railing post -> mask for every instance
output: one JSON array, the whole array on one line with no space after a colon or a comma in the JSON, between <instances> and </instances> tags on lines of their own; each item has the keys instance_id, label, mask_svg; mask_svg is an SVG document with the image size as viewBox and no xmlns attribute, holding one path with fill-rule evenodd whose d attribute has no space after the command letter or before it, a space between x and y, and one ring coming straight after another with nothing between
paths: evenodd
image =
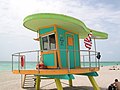
<instances>
[{"instance_id":1,"label":"railing post","mask_svg":"<svg viewBox=\"0 0 120 90\"><path fill-rule=\"evenodd\" d=\"M84 59L85 59L83 54L83 66L85 67L85 60Z\"/></svg>"},{"instance_id":2,"label":"railing post","mask_svg":"<svg viewBox=\"0 0 120 90\"><path fill-rule=\"evenodd\" d=\"M88 50L89 54L89 66L91 69L91 59L90 54L90 50Z\"/></svg>"},{"instance_id":3,"label":"railing post","mask_svg":"<svg viewBox=\"0 0 120 90\"><path fill-rule=\"evenodd\" d=\"M96 66L97 68L97 63L96 52L96 42L94 37L94 42L95 54L95 60Z\"/></svg>"},{"instance_id":4,"label":"railing post","mask_svg":"<svg viewBox=\"0 0 120 90\"><path fill-rule=\"evenodd\" d=\"M26 69L26 56L24 54L24 69Z\"/></svg>"},{"instance_id":5,"label":"railing post","mask_svg":"<svg viewBox=\"0 0 120 90\"><path fill-rule=\"evenodd\" d=\"M100 59L98 59L98 67L100 67Z\"/></svg>"},{"instance_id":6,"label":"railing post","mask_svg":"<svg viewBox=\"0 0 120 90\"><path fill-rule=\"evenodd\" d=\"M70 62L69 53L69 49L68 51L68 72L70 72Z\"/></svg>"},{"instance_id":7,"label":"railing post","mask_svg":"<svg viewBox=\"0 0 120 90\"><path fill-rule=\"evenodd\" d=\"M13 70L13 53L12 55L12 72Z\"/></svg>"},{"instance_id":8,"label":"railing post","mask_svg":"<svg viewBox=\"0 0 120 90\"><path fill-rule=\"evenodd\" d=\"M18 61L18 68L20 74L20 54L19 52Z\"/></svg>"},{"instance_id":9,"label":"railing post","mask_svg":"<svg viewBox=\"0 0 120 90\"><path fill-rule=\"evenodd\" d=\"M38 66L39 64L39 51L38 49L37 56L37 60ZM39 66L38 67L38 74L40 71Z\"/></svg>"}]
</instances>

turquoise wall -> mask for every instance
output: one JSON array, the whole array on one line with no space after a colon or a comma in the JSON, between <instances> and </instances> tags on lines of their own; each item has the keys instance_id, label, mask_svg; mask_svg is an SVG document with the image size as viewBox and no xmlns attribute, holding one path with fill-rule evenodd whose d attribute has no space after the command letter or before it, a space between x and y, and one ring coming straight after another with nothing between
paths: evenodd
<instances>
[{"instance_id":1,"label":"turquoise wall","mask_svg":"<svg viewBox=\"0 0 120 90\"><path fill-rule=\"evenodd\" d=\"M54 30L54 27L49 27L51 28L44 28L39 30L39 34L46 34L44 33L50 32Z\"/></svg>"},{"instance_id":2,"label":"turquoise wall","mask_svg":"<svg viewBox=\"0 0 120 90\"><path fill-rule=\"evenodd\" d=\"M58 42L60 51L60 55L61 63L63 68L67 68L68 67L67 64L67 54L65 50L67 49L67 37L71 35L65 33L67 32L67 31L60 28L57 28L58 36ZM70 55L70 68L73 68L81 66L80 65L80 59L79 44L79 38L77 34L74 34L73 39L74 37L74 47L70 46L68 46L68 50L75 50L74 54L73 52L70 52L69 57ZM75 64L74 62L75 60Z\"/></svg>"},{"instance_id":3,"label":"turquoise wall","mask_svg":"<svg viewBox=\"0 0 120 90\"><path fill-rule=\"evenodd\" d=\"M72 51L69 55L70 57L70 65L71 67L69 68L73 68L81 66L80 65L80 59L79 44L79 38L77 34L74 34L74 36L72 36L74 40L74 46L68 46L67 48L67 36L68 38L70 36L71 38L71 34L66 34L67 31L63 29L59 28L57 28L58 38L58 44L60 51L60 57L61 63L63 68L67 68L68 67L67 64L68 64L67 59L68 58L67 55L66 50L68 47L68 50L74 50L74 54ZM47 55L49 54L47 54L43 56L45 64L46 65L50 66L54 66L55 65L54 60L54 55L52 54ZM51 28L45 28L40 30L39 33L40 34L44 34L50 32L54 30L54 27L49 27Z\"/></svg>"},{"instance_id":4,"label":"turquoise wall","mask_svg":"<svg viewBox=\"0 0 120 90\"><path fill-rule=\"evenodd\" d=\"M70 66L68 67L72 68L70 69L75 68L75 59L74 46L74 42L73 45L67 45L67 48L69 52L68 54L70 65L69 63ZM66 33L66 39L69 38L73 38L74 39L74 36L68 33L67 35ZM73 40L73 41L74 41L75 40ZM68 42L68 41L67 40L67 42Z\"/></svg>"},{"instance_id":5,"label":"turquoise wall","mask_svg":"<svg viewBox=\"0 0 120 90\"><path fill-rule=\"evenodd\" d=\"M66 41L66 37L65 33L66 31L60 28L57 28L58 36L58 43L60 51L60 57L61 63L63 68L67 67L67 57L66 56L67 54L65 50L66 50L66 43L67 45Z\"/></svg>"},{"instance_id":6,"label":"turquoise wall","mask_svg":"<svg viewBox=\"0 0 120 90\"><path fill-rule=\"evenodd\" d=\"M43 58L45 66L55 66L55 58L53 57L55 57L53 53L49 54L43 54Z\"/></svg>"},{"instance_id":7,"label":"turquoise wall","mask_svg":"<svg viewBox=\"0 0 120 90\"><path fill-rule=\"evenodd\" d=\"M79 46L79 36L76 34L74 34L74 44L75 56L76 63L75 63L78 68L80 65L80 53L79 49L80 51Z\"/></svg>"}]
</instances>

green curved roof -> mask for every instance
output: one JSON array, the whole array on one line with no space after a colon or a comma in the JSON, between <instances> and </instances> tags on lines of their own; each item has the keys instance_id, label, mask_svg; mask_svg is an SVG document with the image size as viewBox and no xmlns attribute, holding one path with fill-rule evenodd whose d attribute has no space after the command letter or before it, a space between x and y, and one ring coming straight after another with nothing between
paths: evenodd
<instances>
[{"instance_id":1,"label":"green curved roof","mask_svg":"<svg viewBox=\"0 0 120 90\"><path fill-rule=\"evenodd\" d=\"M86 26L83 22L75 18L68 16L60 14L44 13L40 13L36 14L30 15L26 17L25 18L23 22L23 25L27 28L33 31L37 32L37 30L38 30L44 27L44 26L48 26L56 24L56 25L61 26L72 32L78 33L79 34L81 39L84 39L90 32L91 30L93 34L93 36L97 39L106 39L108 38L108 34L103 32L100 32L90 29L87 27Z\"/></svg>"}]
</instances>

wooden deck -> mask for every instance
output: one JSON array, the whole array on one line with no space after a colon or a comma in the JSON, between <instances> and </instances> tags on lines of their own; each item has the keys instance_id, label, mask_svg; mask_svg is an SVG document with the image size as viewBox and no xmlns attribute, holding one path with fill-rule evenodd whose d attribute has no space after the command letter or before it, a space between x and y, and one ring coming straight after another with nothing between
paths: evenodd
<instances>
[{"instance_id":1,"label":"wooden deck","mask_svg":"<svg viewBox=\"0 0 120 90\"><path fill-rule=\"evenodd\" d=\"M69 74L79 74L93 72L97 71L100 69L97 67L94 67L90 68L84 68L70 69L71 70L65 69L40 69L39 71L37 70L13 70L12 72L15 74L34 74L47 75L56 75Z\"/></svg>"}]
</instances>

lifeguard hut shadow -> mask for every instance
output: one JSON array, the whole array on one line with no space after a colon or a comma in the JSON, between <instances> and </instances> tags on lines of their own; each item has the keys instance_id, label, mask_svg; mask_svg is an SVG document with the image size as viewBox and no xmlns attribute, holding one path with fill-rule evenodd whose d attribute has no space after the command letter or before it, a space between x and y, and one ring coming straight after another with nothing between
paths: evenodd
<instances>
[{"instance_id":1,"label":"lifeguard hut shadow","mask_svg":"<svg viewBox=\"0 0 120 90\"><path fill-rule=\"evenodd\" d=\"M94 88L89 86L75 86L71 87L63 87L63 90L94 90ZM27 90L35 90L35 88L24 88ZM57 88L53 89L40 89L43 90L57 90ZM100 90L107 90L107 88L101 88L100 86Z\"/></svg>"},{"instance_id":2,"label":"lifeguard hut shadow","mask_svg":"<svg viewBox=\"0 0 120 90\"><path fill-rule=\"evenodd\" d=\"M96 58L97 52L95 47L95 51L89 50L80 50L80 45L79 39L84 39L90 32L90 30L93 34L93 35L92 39L96 40L94 39L107 39L107 34L102 32L98 32L94 30L87 28L81 21L71 17L63 15L57 14L35 14L29 16L24 19L24 24L23 24L25 27L34 31L38 33L37 34L38 38L34 39L37 40L39 42L40 46L40 50L29 51L12 54L12 70L14 74L24 74L25 76L23 79L22 83L23 87L25 82L26 75L35 75L36 77L36 90L39 90L40 85L40 81L42 77L45 77L55 79L56 85L58 90L63 90L62 85L61 87L60 79L65 79L69 80L69 85L72 86L72 79L74 79L74 78L73 74L82 75L87 75L90 80L95 90L100 90L98 86L93 77L94 76L98 76L97 72L95 72L99 70L99 59ZM28 60L27 59L27 53L34 53L32 52L36 52L37 59L34 64L38 64L42 61L45 67L35 69L35 67L31 69L26 69L26 64L30 61ZM16 69L14 69L14 57L18 57L18 68Z\"/></svg>"}]
</instances>

